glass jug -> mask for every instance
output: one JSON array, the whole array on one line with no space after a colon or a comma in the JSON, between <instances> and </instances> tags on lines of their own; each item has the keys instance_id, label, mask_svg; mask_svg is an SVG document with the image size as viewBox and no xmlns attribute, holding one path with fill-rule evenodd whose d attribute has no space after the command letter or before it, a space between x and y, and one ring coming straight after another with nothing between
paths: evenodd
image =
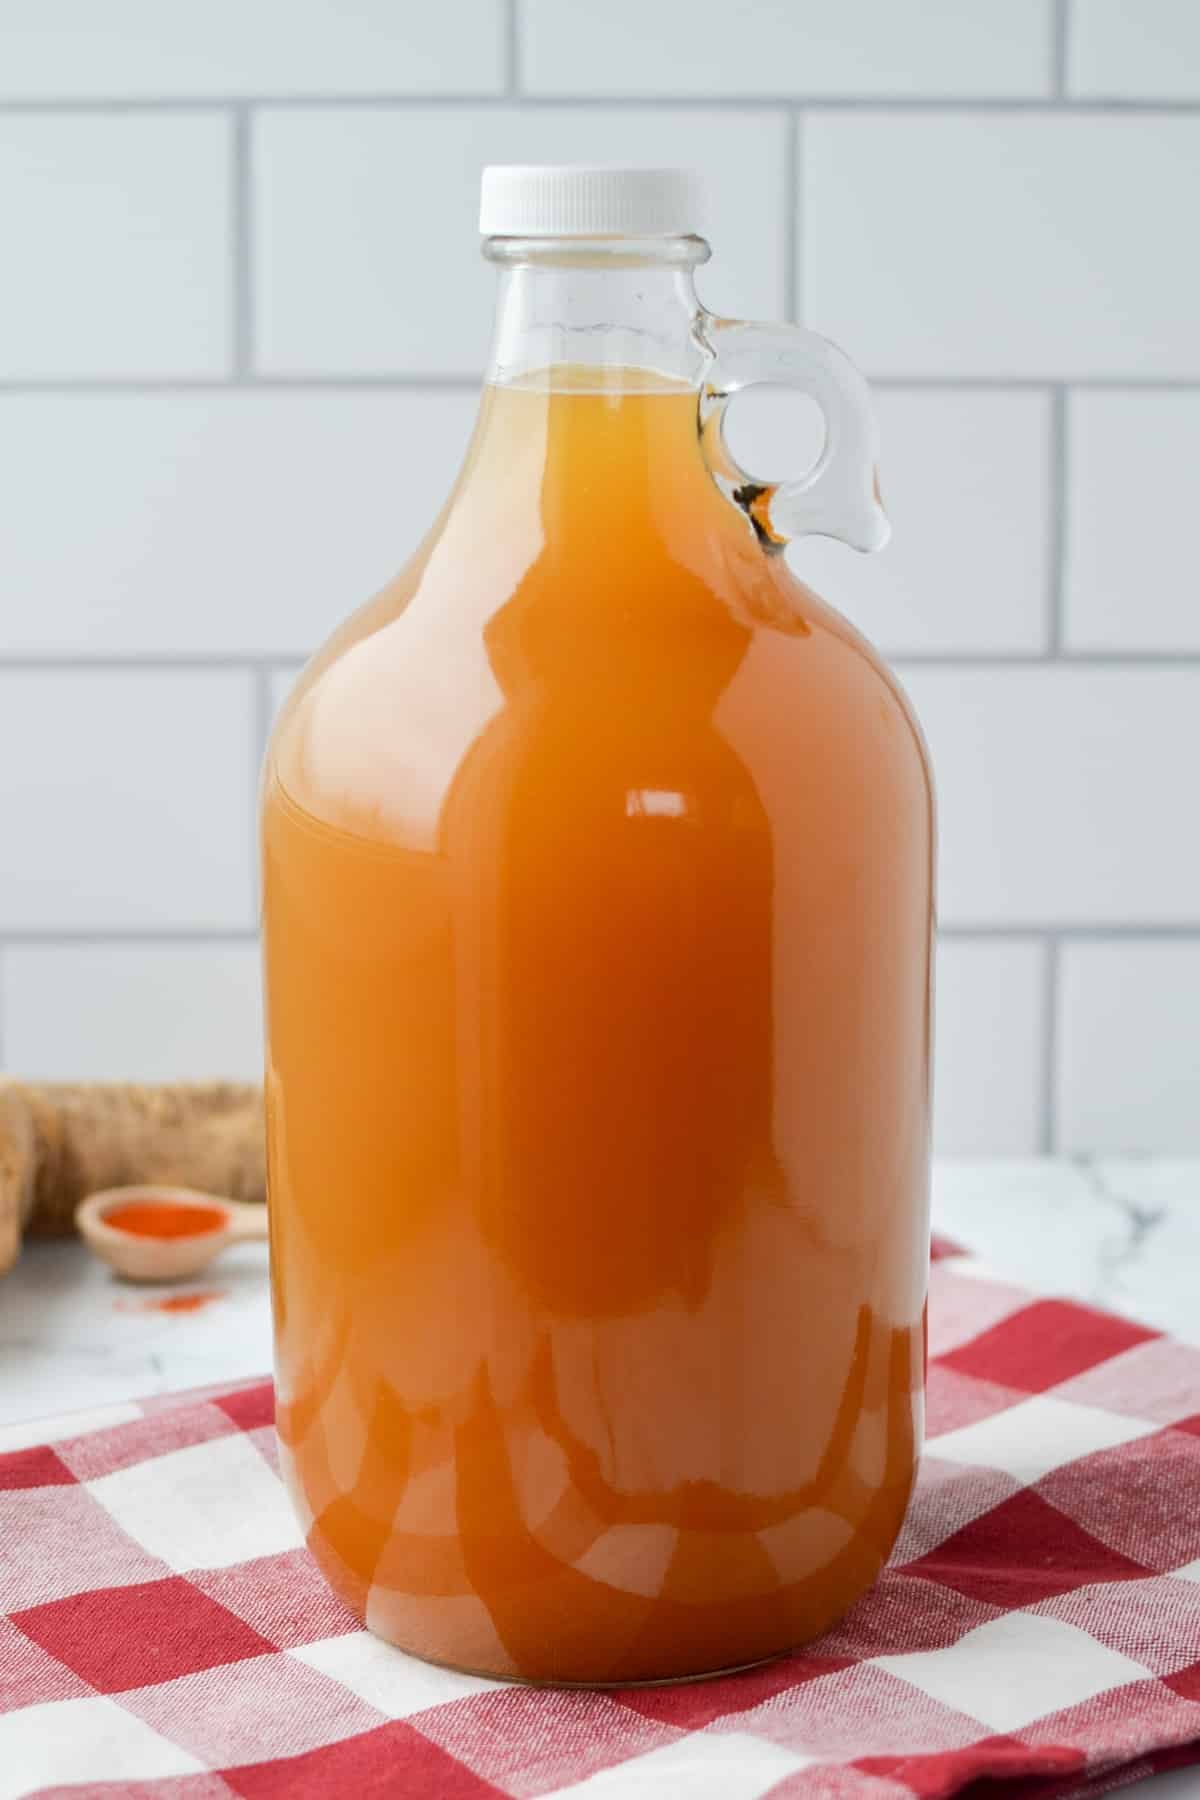
<instances>
[{"instance_id":1,"label":"glass jug","mask_svg":"<svg viewBox=\"0 0 1200 1800\"><path fill-rule=\"evenodd\" d=\"M782 546L815 531L869 550L884 541L866 384L840 352L812 332L710 317L695 299L695 182L681 171L489 169L481 227L501 288L494 351L474 436L453 494L405 569L337 632L304 672L275 729L265 777L263 821L270 1213L281 1453L312 1552L333 1588L376 1634L424 1657L466 1670L542 1681L623 1684L735 1669L809 1640L845 1612L878 1574L905 1515L920 1440L926 1274L933 802L921 735L899 686L858 632L787 570ZM806 480L772 487L749 479L724 447L722 415L738 387L761 379L793 383L822 406L826 448Z\"/></svg>"}]
</instances>

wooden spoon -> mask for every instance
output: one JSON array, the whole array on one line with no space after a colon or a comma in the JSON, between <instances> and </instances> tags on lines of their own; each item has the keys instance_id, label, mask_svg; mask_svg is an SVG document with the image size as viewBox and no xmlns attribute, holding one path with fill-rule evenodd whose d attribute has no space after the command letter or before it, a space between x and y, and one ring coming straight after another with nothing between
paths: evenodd
<instances>
[{"instance_id":1,"label":"wooden spoon","mask_svg":"<svg viewBox=\"0 0 1200 1800\"><path fill-rule=\"evenodd\" d=\"M265 1205L242 1203L190 1189L149 1185L117 1187L90 1195L76 1208L75 1221L85 1243L120 1275L132 1281L162 1282L189 1278L199 1273L211 1260L232 1243L268 1237L267 1211ZM107 1217L132 1203L148 1203L160 1208L203 1208L221 1215L220 1222L186 1235L161 1237L121 1228Z\"/></svg>"}]
</instances>

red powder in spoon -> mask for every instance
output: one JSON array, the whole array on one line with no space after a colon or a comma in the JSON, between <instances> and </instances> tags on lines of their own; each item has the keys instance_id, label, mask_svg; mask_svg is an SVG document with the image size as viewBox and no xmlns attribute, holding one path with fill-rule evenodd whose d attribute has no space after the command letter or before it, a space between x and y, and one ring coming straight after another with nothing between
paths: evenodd
<instances>
[{"instance_id":1,"label":"red powder in spoon","mask_svg":"<svg viewBox=\"0 0 1200 1800\"><path fill-rule=\"evenodd\" d=\"M228 1224L228 1215L222 1208L202 1204L172 1203L149 1201L127 1201L103 1213L104 1223L132 1235L157 1239L172 1239L197 1236L222 1229Z\"/></svg>"}]
</instances>

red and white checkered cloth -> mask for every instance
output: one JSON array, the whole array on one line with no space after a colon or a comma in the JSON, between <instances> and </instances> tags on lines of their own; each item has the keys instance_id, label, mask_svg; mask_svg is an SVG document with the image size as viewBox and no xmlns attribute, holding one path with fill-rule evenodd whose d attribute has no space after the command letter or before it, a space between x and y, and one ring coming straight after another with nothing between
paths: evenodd
<instances>
[{"instance_id":1,"label":"red and white checkered cloth","mask_svg":"<svg viewBox=\"0 0 1200 1800\"><path fill-rule=\"evenodd\" d=\"M977 1776L1007 1777L1013 1792L1065 1796L1092 1794L1152 1770L1200 1759L1200 1351L1086 1306L1031 1297L951 1253L932 1271L928 1445L918 1491L900 1545L878 1585L839 1626L802 1652L747 1673L694 1684L613 1692L534 1690L448 1673L410 1658L366 1634L332 1596L309 1559L277 1476L268 1382L119 1407L0 1435L0 1796L337 1797L579 1796L579 1800L748 1800L761 1795L880 1800L949 1795Z\"/></svg>"}]
</instances>

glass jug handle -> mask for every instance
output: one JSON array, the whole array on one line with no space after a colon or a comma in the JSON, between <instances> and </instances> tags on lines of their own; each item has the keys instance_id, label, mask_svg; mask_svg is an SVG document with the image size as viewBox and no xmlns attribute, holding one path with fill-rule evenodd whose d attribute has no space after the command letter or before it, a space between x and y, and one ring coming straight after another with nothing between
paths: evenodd
<instances>
[{"instance_id":1,"label":"glass jug handle","mask_svg":"<svg viewBox=\"0 0 1200 1800\"><path fill-rule=\"evenodd\" d=\"M876 473L878 431L869 388L860 371L834 343L805 328L782 324L762 324L702 315L698 336L711 358L700 393L701 447L721 490L750 517L765 547L781 548L794 538L815 533L837 538L860 551L875 551L887 543L891 531L879 500ZM744 387L757 381L791 386L813 398L823 414L826 440L814 466L801 479L770 485L754 478L734 460L724 439L723 420L731 398Z\"/></svg>"}]
</instances>

